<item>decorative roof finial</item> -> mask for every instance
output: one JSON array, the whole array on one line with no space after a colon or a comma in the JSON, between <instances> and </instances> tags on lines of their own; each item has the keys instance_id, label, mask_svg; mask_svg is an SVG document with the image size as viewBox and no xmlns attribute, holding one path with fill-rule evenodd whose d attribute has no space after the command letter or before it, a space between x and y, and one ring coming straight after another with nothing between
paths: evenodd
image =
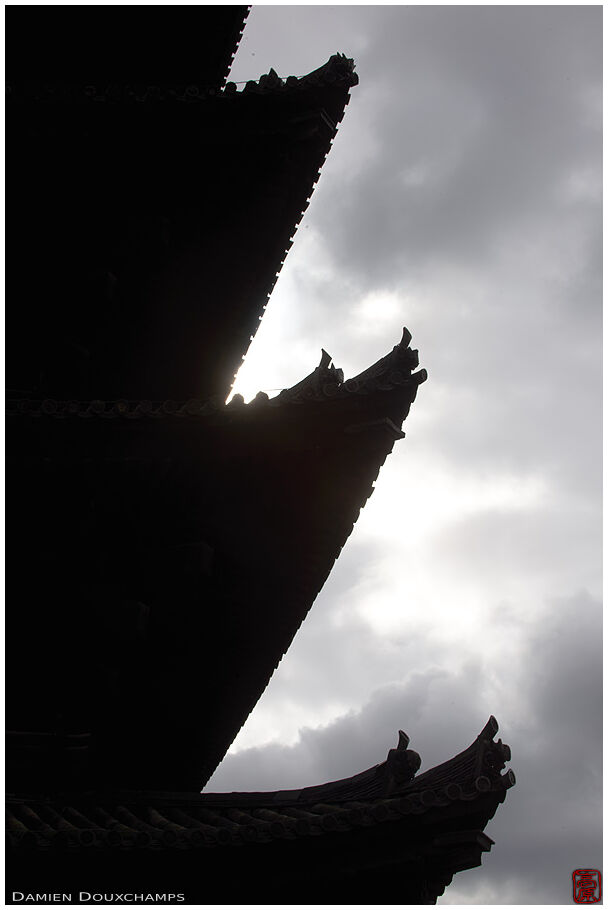
<instances>
[{"instance_id":1,"label":"decorative roof finial","mask_svg":"<svg viewBox=\"0 0 608 910\"><path fill-rule=\"evenodd\" d=\"M400 750L405 750L408 748L410 740L409 736L403 731L399 729L398 733L399 737L398 741L397 750L402 751Z\"/></svg>"},{"instance_id":2,"label":"decorative roof finial","mask_svg":"<svg viewBox=\"0 0 608 910\"><path fill-rule=\"evenodd\" d=\"M399 343L400 347L407 348L412 340L412 335L406 327L403 327L403 332L402 337Z\"/></svg>"},{"instance_id":3,"label":"decorative roof finial","mask_svg":"<svg viewBox=\"0 0 608 910\"><path fill-rule=\"evenodd\" d=\"M323 348L322 350L321 359L319 364L319 368L324 369L328 369L331 363L332 359L331 355L327 353Z\"/></svg>"},{"instance_id":4,"label":"decorative roof finial","mask_svg":"<svg viewBox=\"0 0 608 910\"><path fill-rule=\"evenodd\" d=\"M412 780L419 769L421 764L421 759L419 753L408 749L410 739L404 731L399 730L397 747L389 750L385 764L381 765L385 783L385 794L389 795L400 789L400 787Z\"/></svg>"}]
</instances>

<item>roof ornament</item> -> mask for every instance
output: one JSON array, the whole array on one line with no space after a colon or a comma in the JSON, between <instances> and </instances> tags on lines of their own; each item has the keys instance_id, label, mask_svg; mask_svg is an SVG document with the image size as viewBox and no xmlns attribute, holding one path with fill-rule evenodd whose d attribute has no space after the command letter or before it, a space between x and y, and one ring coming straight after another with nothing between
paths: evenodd
<instances>
[{"instance_id":1,"label":"roof ornament","mask_svg":"<svg viewBox=\"0 0 608 910\"><path fill-rule=\"evenodd\" d=\"M352 394L366 394L389 391L401 386L410 389L410 403L414 400L418 385L427 380L427 371L422 369L412 373L419 365L418 352L409 347L412 337L408 329L404 327L401 339L392 351L363 372L345 382L343 371L332 366L332 357L323 348L319 364L315 370L294 386L284 390L271 401L274 407L286 402L297 403L305 401L336 397L345 397Z\"/></svg>"},{"instance_id":2,"label":"roof ornament","mask_svg":"<svg viewBox=\"0 0 608 910\"><path fill-rule=\"evenodd\" d=\"M492 741L496 734L498 733L499 727L498 723L494 715L491 715L489 719L479 735L478 740Z\"/></svg>"},{"instance_id":3,"label":"roof ornament","mask_svg":"<svg viewBox=\"0 0 608 910\"><path fill-rule=\"evenodd\" d=\"M360 386L369 384L373 379L373 385L380 389L400 384L409 379L412 372L419 364L418 350L409 348L412 336L408 329L404 326L401 340L394 347L390 353L386 355L362 373L350 380L351 384L355 382ZM414 378L418 377L418 382L426 381L427 375L425 370L421 370Z\"/></svg>"},{"instance_id":4,"label":"roof ornament","mask_svg":"<svg viewBox=\"0 0 608 910\"><path fill-rule=\"evenodd\" d=\"M398 744L396 750L391 750L391 752L398 751L407 750L410 740L409 736L403 731L399 729L398 734Z\"/></svg>"},{"instance_id":5,"label":"roof ornament","mask_svg":"<svg viewBox=\"0 0 608 910\"><path fill-rule=\"evenodd\" d=\"M272 90L281 88L283 85L283 81L272 67L268 73L260 77L258 84L261 89L265 89Z\"/></svg>"},{"instance_id":6,"label":"roof ornament","mask_svg":"<svg viewBox=\"0 0 608 910\"><path fill-rule=\"evenodd\" d=\"M389 750L385 763L379 767L385 779L385 795L389 796L414 778L421 765L421 758L418 753L408 748L410 740L405 731L399 730L397 747Z\"/></svg>"},{"instance_id":7,"label":"roof ornament","mask_svg":"<svg viewBox=\"0 0 608 910\"><path fill-rule=\"evenodd\" d=\"M290 388L282 390L275 400L279 403L286 401L297 402L322 398L324 387L329 383L334 383L338 388L344 381L344 374L342 370L332 365L332 356L322 348L319 365L311 373L298 383Z\"/></svg>"},{"instance_id":8,"label":"roof ornament","mask_svg":"<svg viewBox=\"0 0 608 910\"><path fill-rule=\"evenodd\" d=\"M331 355L327 353L324 349L322 349L320 362L317 368L328 369L331 363L332 359Z\"/></svg>"},{"instance_id":9,"label":"roof ornament","mask_svg":"<svg viewBox=\"0 0 608 910\"><path fill-rule=\"evenodd\" d=\"M355 64L353 58L348 58L343 54L338 52L330 57L328 61L322 66L298 80L300 84L322 85L332 83L346 83L349 87L357 85L359 81L357 74L355 72Z\"/></svg>"}]
</instances>

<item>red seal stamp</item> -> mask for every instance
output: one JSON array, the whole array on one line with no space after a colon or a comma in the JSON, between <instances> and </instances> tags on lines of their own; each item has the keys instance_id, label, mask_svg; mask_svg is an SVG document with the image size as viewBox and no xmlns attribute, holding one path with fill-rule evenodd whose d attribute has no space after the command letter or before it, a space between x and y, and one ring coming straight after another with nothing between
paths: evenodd
<instances>
[{"instance_id":1,"label":"red seal stamp","mask_svg":"<svg viewBox=\"0 0 608 910\"><path fill-rule=\"evenodd\" d=\"M598 903L601 899L601 874L599 870L595 869L578 869L573 871L572 875L573 887L573 900L577 903Z\"/></svg>"}]
</instances>

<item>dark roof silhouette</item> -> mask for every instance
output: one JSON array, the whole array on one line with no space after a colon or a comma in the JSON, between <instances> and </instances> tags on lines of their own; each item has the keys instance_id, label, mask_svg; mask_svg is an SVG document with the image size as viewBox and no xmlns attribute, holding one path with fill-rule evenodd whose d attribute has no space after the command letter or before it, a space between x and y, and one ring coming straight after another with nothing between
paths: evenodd
<instances>
[{"instance_id":1,"label":"dark roof silhouette","mask_svg":"<svg viewBox=\"0 0 608 910\"><path fill-rule=\"evenodd\" d=\"M21 509L13 521L12 546L17 554L27 549L34 515L44 544L40 572L23 580L22 595L31 603L43 602L57 588L73 590L87 608L83 619L76 602L61 635L69 644L70 661L56 666L57 616L43 614L38 622L47 632L32 644L52 688L63 675L69 693L69 676L90 666L112 666L122 689L135 672L147 683L134 704L108 689L107 669L91 685L95 708L70 696L73 732L90 733L80 767L111 786L155 786L165 780L187 789L203 785L224 755L264 689L322 587L372 489L382 463L403 434L400 428L425 377L406 329L400 342L371 368L346 382L325 353L313 373L272 399L262 394L246 405L236 397L227 405L214 401L167 402L16 400L10 403L8 456ZM82 754L55 748L58 741L50 737L40 775L48 784L75 773L69 758L82 759ZM22 737L11 740L8 769L23 783L40 757ZM17 731L45 730L32 720L40 710L36 676L13 699L24 706ZM14 636L28 635L28 611L10 617ZM70 551L70 571L54 578L52 566L61 564ZM201 607L176 609L176 590L185 603L198 596ZM205 503L191 531L191 501ZM99 632L81 648L79 644L88 624ZM160 717L166 735L161 743L153 739ZM74 525L89 528L80 540L74 538ZM198 657L198 641L215 643ZM103 560L95 569L94 552Z\"/></svg>"},{"instance_id":2,"label":"dark roof silhouette","mask_svg":"<svg viewBox=\"0 0 608 910\"><path fill-rule=\"evenodd\" d=\"M145 85L167 83L221 88L224 84L242 35L249 9L246 5L180 6L170 12L166 5L145 7L127 6L93 7L37 6L29 16L20 8L9 9L6 14L7 30L6 60L11 79L30 85L47 85L50 89L76 83L128 84Z\"/></svg>"},{"instance_id":3,"label":"dark roof silhouette","mask_svg":"<svg viewBox=\"0 0 608 910\"><path fill-rule=\"evenodd\" d=\"M455 872L477 865L493 843L482 831L515 780L512 770L502 773L510 754L509 747L494 739L499 727L493 717L470 747L443 764L414 777L421 760L402 733L398 748L390 750L386 761L348 779L296 790L252 793L110 793L100 802L99 796L63 794L60 800L13 799L8 806L8 837L14 848L53 850L58 847L80 856L97 847L97 852L185 851L195 853L187 878L191 901L206 901L205 894L221 895L221 902L265 902L280 893L289 894L298 902L314 902L324 894L326 903L342 899L350 904L358 887L359 901L372 904L374 893L385 902L394 895L387 849L399 847L401 876L398 903L427 902L441 894ZM349 854L361 857L360 877L346 875ZM307 869L311 879L298 881L297 895L291 890L297 869ZM255 867L259 877L242 882L239 877ZM319 850L323 850L322 880L317 866ZM405 873L411 864L419 871L409 879ZM376 867L379 871L370 884L370 870ZM388 892L381 881L386 876L389 883Z\"/></svg>"},{"instance_id":4,"label":"dark roof silhouette","mask_svg":"<svg viewBox=\"0 0 608 910\"><path fill-rule=\"evenodd\" d=\"M259 322L318 179L357 78L352 60L338 53L310 76L280 80L270 74L238 91L233 83L222 89L197 85L128 84L112 81L90 84L75 79L65 84L13 80L8 66L7 124L12 158L9 204L11 215L11 305L7 311L7 387L45 398L182 399L215 395L226 397ZM34 250L37 268L30 268Z\"/></svg>"}]
</instances>

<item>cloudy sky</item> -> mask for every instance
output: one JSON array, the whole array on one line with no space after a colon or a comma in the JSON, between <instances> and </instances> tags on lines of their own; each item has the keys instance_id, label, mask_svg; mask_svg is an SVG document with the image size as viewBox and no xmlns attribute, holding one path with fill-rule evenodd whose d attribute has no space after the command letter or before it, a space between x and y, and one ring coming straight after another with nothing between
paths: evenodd
<instances>
[{"instance_id":1,"label":"cloudy sky","mask_svg":"<svg viewBox=\"0 0 608 910\"><path fill-rule=\"evenodd\" d=\"M601 582L600 502L601 488L601 7L258 6L252 9L230 78L237 81L257 78L272 66L282 77L306 74L338 50L355 58L360 80L235 388L245 396L289 386L311 371L325 347L347 376L356 374L393 348L406 324L429 374L375 490L324 589L261 700L207 790L296 788L352 774L382 760L403 727L428 769L469 745L493 712L511 749L518 783L486 830L496 843L481 868L458 874L440 903L571 903L571 871L581 866L601 868Z\"/></svg>"}]
</instances>

